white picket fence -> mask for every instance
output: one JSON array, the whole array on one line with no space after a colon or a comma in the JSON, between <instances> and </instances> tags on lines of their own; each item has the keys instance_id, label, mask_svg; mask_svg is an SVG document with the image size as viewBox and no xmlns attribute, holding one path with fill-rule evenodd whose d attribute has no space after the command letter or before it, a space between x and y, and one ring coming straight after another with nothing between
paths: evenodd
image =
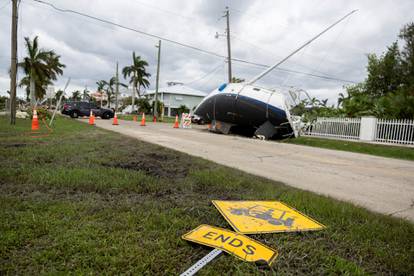
<instances>
[{"instance_id":1,"label":"white picket fence","mask_svg":"<svg viewBox=\"0 0 414 276\"><path fill-rule=\"evenodd\" d=\"M306 128L304 134L310 136L329 137L345 139L358 140L360 132L361 118L322 118L318 117L317 120Z\"/></svg>"},{"instance_id":2,"label":"white picket fence","mask_svg":"<svg viewBox=\"0 0 414 276\"><path fill-rule=\"evenodd\" d=\"M380 142L389 143L406 144L410 144L414 145L414 120L405 119L401 120L395 120L377 119L376 130L375 141Z\"/></svg>"},{"instance_id":3,"label":"white picket fence","mask_svg":"<svg viewBox=\"0 0 414 276\"><path fill-rule=\"evenodd\" d=\"M342 139L359 140L369 141L383 143L414 145L414 120L410 119L394 120L384 119L380 119L369 117L364 117L362 118L319 118L314 122L306 127L302 132L302 135L322 137L329 137Z\"/></svg>"}]
</instances>

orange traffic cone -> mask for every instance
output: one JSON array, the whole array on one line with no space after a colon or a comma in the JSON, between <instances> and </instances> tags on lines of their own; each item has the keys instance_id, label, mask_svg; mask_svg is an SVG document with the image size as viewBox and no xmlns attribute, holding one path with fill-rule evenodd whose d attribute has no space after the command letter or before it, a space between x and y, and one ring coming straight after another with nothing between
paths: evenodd
<instances>
[{"instance_id":1,"label":"orange traffic cone","mask_svg":"<svg viewBox=\"0 0 414 276\"><path fill-rule=\"evenodd\" d=\"M91 109L89 119L89 125L95 125L95 117Z\"/></svg>"},{"instance_id":2,"label":"orange traffic cone","mask_svg":"<svg viewBox=\"0 0 414 276\"><path fill-rule=\"evenodd\" d=\"M175 122L173 126L173 128L179 128L178 115L176 115Z\"/></svg>"},{"instance_id":3,"label":"orange traffic cone","mask_svg":"<svg viewBox=\"0 0 414 276\"><path fill-rule=\"evenodd\" d=\"M115 112L112 125L119 125L117 115Z\"/></svg>"},{"instance_id":4,"label":"orange traffic cone","mask_svg":"<svg viewBox=\"0 0 414 276\"><path fill-rule=\"evenodd\" d=\"M142 119L140 125L141 126L146 126L146 124L145 113L142 114Z\"/></svg>"},{"instance_id":5,"label":"orange traffic cone","mask_svg":"<svg viewBox=\"0 0 414 276\"><path fill-rule=\"evenodd\" d=\"M36 131L39 130L39 123L36 109L33 109L33 110L32 126L31 127L32 131Z\"/></svg>"},{"instance_id":6,"label":"orange traffic cone","mask_svg":"<svg viewBox=\"0 0 414 276\"><path fill-rule=\"evenodd\" d=\"M135 114L133 117L133 121L136 122L137 122L137 116Z\"/></svg>"}]
</instances>

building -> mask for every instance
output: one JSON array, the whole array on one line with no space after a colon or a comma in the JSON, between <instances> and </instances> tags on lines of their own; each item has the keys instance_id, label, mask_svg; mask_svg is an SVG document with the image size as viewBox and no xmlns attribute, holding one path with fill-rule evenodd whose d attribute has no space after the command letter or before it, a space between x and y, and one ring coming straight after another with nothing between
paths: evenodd
<instances>
[{"instance_id":1,"label":"building","mask_svg":"<svg viewBox=\"0 0 414 276\"><path fill-rule=\"evenodd\" d=\"M102 92L96 91L97 92L93 92L90 94L92 98L93 98L97 101L100 102L101 100L103 101L107 101L107 96L105 92L103 90Z\"/></svg>"},{"instance_id":2,"label":"building","mask_svg":"<svg viewBox=\"0 0 414 276\"><path fill-rule=\"evenodd\" d=\"M133 88L131 87L127 87L119 86L119 94L118 96L120 100L121 100L128 97L132 97L133 92ZM137 93L135 91L135 97L138 97Z\"/></svg>"},{"instance_id":3,"label":"building","mask_svg":"<svg viewBox=\"0 0 414 276\"><path fill-rule=\"evenodd\" d=\"M171 81L167 82L167 86L159 88L158 93L158 100L164 103L164 116L174 116L177 114L177 110L180 106L184 105L191 110L198 105L207 94L207 93L197 90L187 86L180 82ZM155 90L147 90L144 95L148 98L151 103L154 101L155 95Z\"/></svg>"},{"instance_id":4,"label":"building","mask_svg":"<svg viewBox=\"0 0 414 276\"><path fill-rule=\"evenodd\" d=\"M128 88L120 86L119 88L118 101L119 104L122 105L124 99L132 96L132 88ZM95 99L98 102L102 101L101 100L106 102L108 98L107 93L104 91L101 92L97 91L91 93L91 97ZM116 100L115 94L111 96L111 106L114 106L116 101L115 98Z\"/></svg>"}]
</instances>

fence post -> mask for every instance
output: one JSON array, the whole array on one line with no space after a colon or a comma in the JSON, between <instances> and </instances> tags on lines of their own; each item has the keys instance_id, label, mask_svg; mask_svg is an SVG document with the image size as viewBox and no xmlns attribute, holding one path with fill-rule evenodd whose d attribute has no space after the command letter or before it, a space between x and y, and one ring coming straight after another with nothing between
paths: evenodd
<instances>
[{"instance_id":1,"label":"fence post","mask_svg":"<svg viewBox=\"0 0 414 276\"><path fill-rule=\"evenodd\" d=\"M375 141L376 132L377 118L373 117L361 117L360 130L360 132L359 139L365 141Z\"/></svg>"}]
</instances>

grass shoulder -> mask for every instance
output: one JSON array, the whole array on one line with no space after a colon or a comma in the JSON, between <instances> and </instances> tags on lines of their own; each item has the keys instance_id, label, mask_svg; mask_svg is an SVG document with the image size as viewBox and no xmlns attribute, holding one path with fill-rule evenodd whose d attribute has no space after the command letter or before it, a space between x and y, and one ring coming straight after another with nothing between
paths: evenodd
<instances>
[{"instance_id":1,"label":"grass shoulder","mask_svg":"<svg viewBox=\"0 0 414 276\"><path fill-rule=\"evenodd\" d=\"M157 122L164 123L169 123L173 124L175 121L175 117L171 117L163 116L165 117L161 120L160 118L157 118ZM128 120L132 121L134 116L134 115L127 114L129 115L120 114L122 115L118 115L118 117L119 119ZM153 115L146 115L145 117L147 122L152 122L153 120ZM137 120L139 123L142 119L142 115L136 115L137 116Z\"/></svg>"},{"instance_id":2,"label":"grass shoulder","mask_svg":"<svg viewBox=\"0 0 414 276\"><path fill-rule=\"evenodd\" d=\"M301 137L288 139L281 142L288 143L330 149L353 152L358 153L368 154L377 156L393 158L409 160L414 160L414 147L395 146L389 145L383 145L366 143L350 141L330 139L319 138L311 137Z\"/></svg>"},{"instance_id":3,"label":"grass shoulder","mask_svg":"<svg viewBox=\"0 0 414 276\"><path fill-rule=\"evenodd\" d=\"M315 232L250 235L255 239L279 251L279 256L271 268L265 268L243 262L226 253L201 270L202 274L214 275L219 271L226 274L348 274L353 275L376 274L410 274L414 269L413 259L414 225L404 220L373 213L350 204L301 190L181 153L114 133L67 118L58 117L52 135L41 138L31 138L24 134L30 129L30 120L18 120L16 127L11 127L4 118L0 117L0 254L0 274L154 274L179 274L212 249L181 240L181 235L203 224L232 229L210 202L215 199L254 200L281 200L327 226L326 230Z\"/></svg>"}]
</instances>

